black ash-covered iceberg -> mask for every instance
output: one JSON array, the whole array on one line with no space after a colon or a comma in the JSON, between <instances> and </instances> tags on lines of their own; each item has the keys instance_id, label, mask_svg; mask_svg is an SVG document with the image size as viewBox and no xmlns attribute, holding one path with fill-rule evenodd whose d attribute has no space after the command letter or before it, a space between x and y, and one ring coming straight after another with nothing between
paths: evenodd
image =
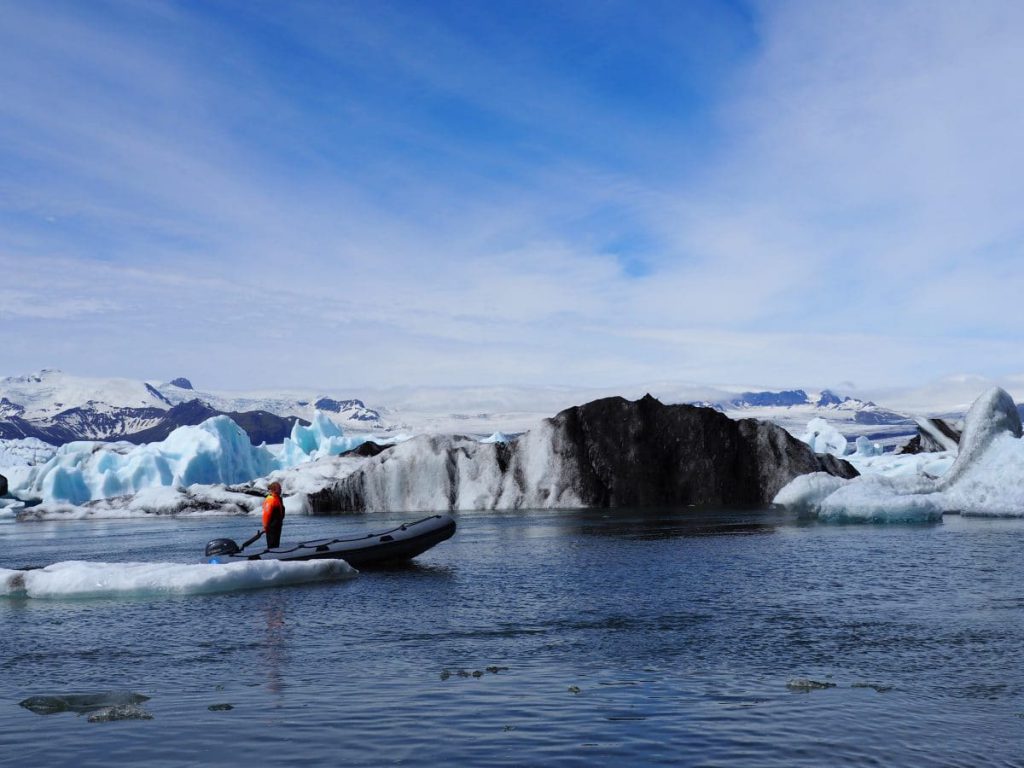
<instances>
[{"instance_id":1,"label":"black ash-covered iceberg","mask_svg":"<svg viewBox=\"0 0 1024 768\"><path fill-rule=\"evenodd\" d=\"M322 513L361 511L414 511L691 505L759 506L767 504L786 484L803 473L824 472L848 479L858 474L848 463L830 456L819 455L778 426L752 419L734 420L713 409L686 405L665 405L649 395L634 402L615 396L567 409L511 442L480 443L470 438L420 435L368 460L354 472L308 497L309 512Z\"/></svg>"}]
</instances>

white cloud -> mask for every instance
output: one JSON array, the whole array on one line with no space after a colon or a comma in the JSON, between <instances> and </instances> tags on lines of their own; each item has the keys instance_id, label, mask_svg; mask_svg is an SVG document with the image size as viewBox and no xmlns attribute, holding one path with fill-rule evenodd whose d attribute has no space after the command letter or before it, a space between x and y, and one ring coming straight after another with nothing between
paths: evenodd
<instances>
[{"instance_id":1,"label":"white cloud","mask_svg":"<svg viewBox=\"0 0 1024 768\"><path fill-rule=\"evenodd\" d=\"M436 174L396 156L336 146L287 89L265 76L242 43L173 6L152 7L172 36L135 38L100 23L84 9L56 18L25 6L6 6L0 66L17 74L0 85L0 139L29 169L0 182L0 211L11 224L0 232L0 340L14 373L46 366L141 377L189 374L225 386L289 383L493 382L598 385L661 379L806 385L852 379L863 385L905 383L967 369L998 377L1018 368L1024 319L1012 309L1024 286L1016 273L1024 227L1017 188L1024 171L1024 99L1020 98L1024 10L1016 4L768 3L759 6L760 47L717 91L718 138L698 162L669 162L689 140L684 123L675 137L596 99L525 47L506 50L514 64L440 26L380 25L377 16L346 32L360 47L338 46L335 25L299 20L287 29L338 68L361 58L424 89L469 102L528 137L579 135L580 145L619 144L619 153L564 150L553 140L535 154L507 157L422 124L399 125L358 94L318 94L341 102L345 117L438 157ZM638 230L654 244L642 255L649 269L630 276L606 244L619 229ZM201 46L183 51L172 43L209 37L226 48L217 68ZM230 89L240 73L247 87Z\"/></svg>"}]
</instances>

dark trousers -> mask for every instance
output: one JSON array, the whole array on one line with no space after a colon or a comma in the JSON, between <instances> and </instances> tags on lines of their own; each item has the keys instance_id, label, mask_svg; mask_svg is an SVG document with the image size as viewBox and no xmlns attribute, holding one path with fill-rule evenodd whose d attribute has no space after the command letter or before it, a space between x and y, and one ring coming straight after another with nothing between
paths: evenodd
<instances>
[{"instance_id":1,"label":"dark trousers","mask_svg":"<svg viewBox=\"0 0 1024 768\"><path fill-rule=\"evenodd\" d=\"M276 548L280 546L280 541L283 524L283 520L276 521L272 521L266 528L266 539L268 548Z\"/></svg>"}]
</instances>

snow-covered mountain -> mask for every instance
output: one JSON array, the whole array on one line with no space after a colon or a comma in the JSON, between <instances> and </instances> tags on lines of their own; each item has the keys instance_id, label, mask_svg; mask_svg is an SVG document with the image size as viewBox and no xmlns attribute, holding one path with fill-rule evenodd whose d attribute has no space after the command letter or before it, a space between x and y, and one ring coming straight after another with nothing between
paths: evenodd
<instances>
[{"instance_id":1,"label":"snow-covered mountain","mask_svg":"<svg viewBox=\"0 0 1024 768\"><path fill-rule=\"evenodd\" d=\"M13 414L31 421L44 423L56 421L60 415L75 408L86 409L95 413L113 413L137 409L149 409L166 410L173 404L155 388L146 382L119 378L89 378L70 375L58 370L45 369L37 373L0 379L0 404L6 401L8 410L12 405L20 407L21 413ZM1 409L0 417L7 415Z\"/></svg>"},{"instance_id":2,"label":"snow-covered mountain","mask_svg":"<svg viewBox=\"0 0 1024 768\"><path fill-rule=\"evenodd\" d=\"M0 439L35 437L54 444L80 439L100 439L141 431L159 423L171 404L159 391L145 382L116 378L89 378L73 376L56 370L45 369L35 374L0 379Z\"/></svg>"},{"instance_id":3,"label":"snow-covered mountain","mask_svg":"<svg viewBox=\"0 0 1024 768\"><path fill-rule=\"evenodd\" d=\"M775 391L748 391L690 403L715 408L736 419L753 418L777 424L799 438L812 420L823 419L851 441L863 437L886 448L893 448L904 443L917 432L916 417L880 406L873 402L839 394L827 389L809 392L802 389Z\"/></svg>"},{"instance_id":4,"label":"snow-covered mountain","mask_svg":"<svg viewBox=\"0 0 1024 768\"><path fill-rule=\"evenodd\" d=\"M228 393L197 390L187 378L176 378L172 382L156 384L154 388L173 405L198 400L223 413L262 411L284 418L293 417L310 421L318 410L329 412L333 421L348 430L365 431L387 429L381 413L366 406L362 400L350 398L337 398L321 392L312 391L254 392L234 392Z\"/></svg>"},{"instance_id":5,"label":"snow-covered mountain","mask_svg":"<svg viewBox=\"0 0 1024 768\"><path fill-rule=\"evenodd\" d=\"M917 409L885 407L865 398L853 397L827 389L765 391L664 382L623 388L513 387L423 387L401 386L360 392L360 400L347 393L320 389L240 392L226 392L197 389L189 379L181 377L165 382L81 378L49 369L37 374L0 379L0 439L37 437L55 445L75 439L109 439L156 432L162 434L186 422L177 417L183 405L199 402L186 410L235 414L260 412L282 418L311 420L318 410L330 412L332 420L348 432L461 434L481 436L496 432L520 433L566 407L614 395L636 400L648 392L663 402L708 405L734 418L755 418L775 423L799 438L812 419L823 418L851 440L863 436L888 448L900 445L916 433L915 416L936 415L957 418L958 414L945 410L938 414L925 406ZM965 384L958 378L955 398L929 397L928 403L960 399Z\"/></svg>"},{"instance_id":6,"label":"snow-covered mountain","mask_svg":"<svg viewBox=\"0 0 1024 768\"><path fill-rule=\"evenodd\" d=\"M294 393L222 394L196 391L188 379L180 378L164 385L116 378L84 378L49 369L34 374L0 379L0 440L37 438L55 446L76 440L139 439L162 439L175 427L192 424L221 413L228 414L245 428L255 441L279 442L296 420L311 421L317 410L329 412L333 421L349 431L379 431L386 428L379 412L367 407L363 401L317 393Z\"/></svg>"}]
</instances>

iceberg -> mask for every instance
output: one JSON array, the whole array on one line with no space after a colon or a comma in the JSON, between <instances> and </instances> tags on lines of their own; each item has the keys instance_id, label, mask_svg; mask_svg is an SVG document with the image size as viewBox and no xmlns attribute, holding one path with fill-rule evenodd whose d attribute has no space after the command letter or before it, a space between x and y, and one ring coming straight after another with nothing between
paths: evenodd
<instances>
[{"instance_id":1,"label":"iceberg","mask_svg":"<svg viewBox=\"0 0 1024 768\"><path fill-rule=\"evenodd\" d=\"M351 450L371 439L381 444L391 444L404 437L376 438L371 435L346 436L326 415L318 412L309 427L296 423L290 435L280 447L252 446L246 432L227 416L215 416L196 426L178 427L163 441L136 446L129 443L73 442L60 447L40 465L17 467L10 477L10 494L23 499L42 499L46 505L82 505L93 501L135 496L150 488L181 489L197 485L228 485L245 483L285 469ZM178 503L168 497L167 507Z\"/></svg>"},{"instance_id":2,"label":"iceberg","mask_svg":"<svg viewBox=\"0 0 1024 768\"><path fill-rule=\"evenodd\" d=\"M0 598L47 598L68 599L208 594L352 578L359 573L343 560L321 560L290 562L266 560L215 565L204 564L154 563L116 563L67 561L32 570L14 570L0 569Z\"/></svg>"},{"instance_id":3,"label":"iceberg","mask_svg":"<svg viewBox=\"0 0 1024 768\"><path fill-rule=\"evenodd\" d=\"M310 512L447 511L705 505L765 505L795 476L818 470L851 478L857 470L834 456L817 454L780 427L750 419L735 421L714 409L682 405L664 405L649 395L636 401L609 397L564 410L509 442L483 442L460 436L420 435L376 456L306 496Z\"/></svg>"},{"instance_id":4,"label":"iceberg","mask_svg":"<svg viewBox=\"0 0 1024 768\"><path fill-rule=\"evenodd\" d=\"M848 481L819 474L799 476L779 491L773 502L801 513L832 521L913 522L939 520L944 513L958 512L965 515L1024 517L1024 445L1020 416L1010 395L1000 388L993 388L980 396L968 412L958 454L949 451L933 454L867 456L859 452L847 458L863 474Z\"/></svg>"},{"instance_id":5,"label":"iceberg","mask_svg":"<svg viewBox=\"0 0 1024 768\"><path fill-rule=\"evenodd\" d=\"M846 438L834 427L824 419L819 417L811 420L808 424L806 433L800 438L804 443L808 444L815 453L821 453L830 454L841 458L846 454L848 446Z\"/></svg>"},{"instance_id":6,"label":"iceberg","mask_svg":"<svg viewBox=\"0 0 1024 768\"><path fill-rule=\"evenodd\" d=\"M883 452L882 447L876 443L872 443L866 436L858 436L855 442L855 454L859 456L867 457L880 456Z\"/></svg>"}]
</instances>

